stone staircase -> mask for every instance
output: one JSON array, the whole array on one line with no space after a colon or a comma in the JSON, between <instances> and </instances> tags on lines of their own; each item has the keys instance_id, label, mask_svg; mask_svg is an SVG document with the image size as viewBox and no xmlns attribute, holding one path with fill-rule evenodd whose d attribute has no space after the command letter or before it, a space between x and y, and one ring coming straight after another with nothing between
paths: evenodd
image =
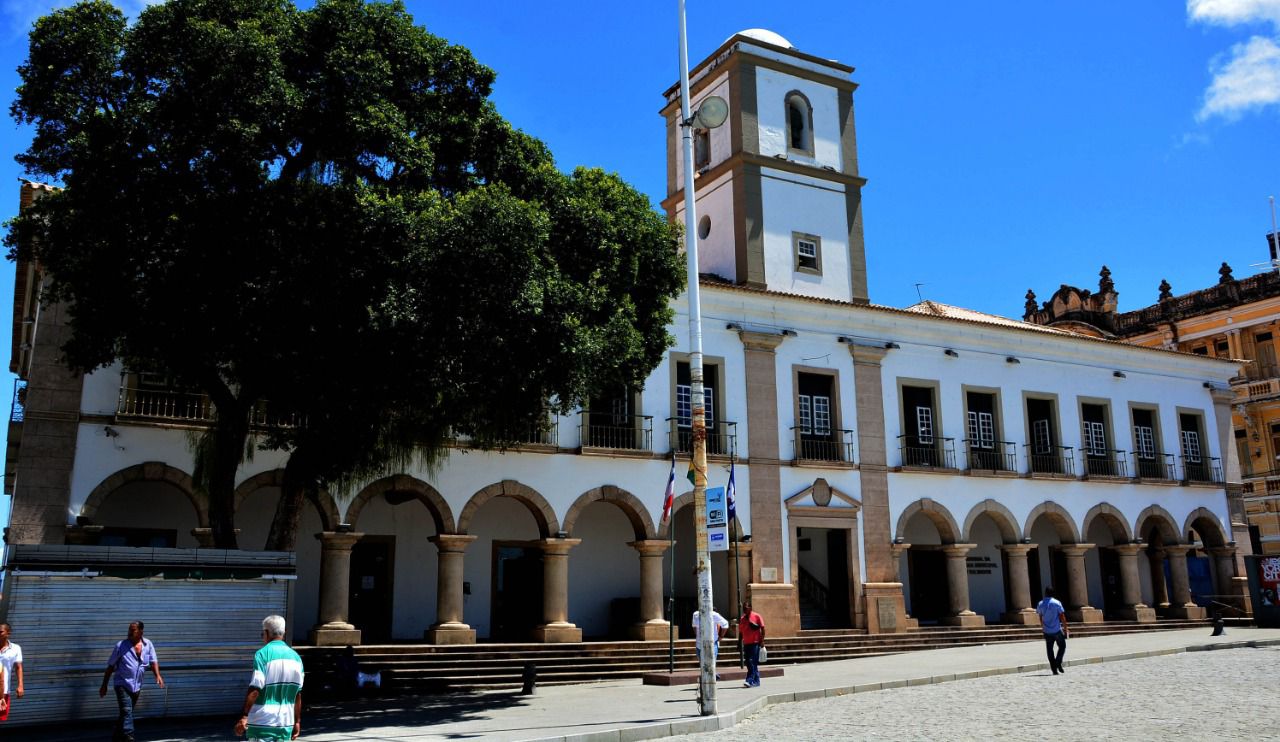
<instances>
[{"instance_id":1,"label":"stone staircase","mask_svg":"<svg viewBox=\"0 0 1280 742\"><path fill-rule=\"evenodd\" d=\"M668 670L668 646L664 642L603 641L566 644L483 644L464 646L405 644L360 646L355 651L362 671L383 673L383 692L428 693L520 688L526 662L535 664L538 684L587 683L640 677L644 673ZM845 659L951 647L1034 640L1042 636L1038 627L996 625L976 628L926 627L910 633L869 635L861 630L805 630L795 637L768 639L769 664L791 664ZM342 648L298 647L308 671L308 689L314 692L335 687ZM1194 628L1211 629L1208 621L1161 620L1156 625L1122 621L1072 626L1072 637L1081 637ZM697 669L693 641L688 639L675 642L675 668ZM738 665L737 643L725 641L718 664L727 667Z\"/></svg>"}]
</instances>

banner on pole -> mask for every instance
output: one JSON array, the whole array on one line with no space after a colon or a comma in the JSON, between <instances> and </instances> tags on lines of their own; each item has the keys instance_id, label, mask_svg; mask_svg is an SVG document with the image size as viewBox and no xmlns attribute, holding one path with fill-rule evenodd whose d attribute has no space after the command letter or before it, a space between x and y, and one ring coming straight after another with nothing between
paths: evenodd
<instances>
[{"instance_id":1,"label":"banner on pole","mask_svg":"<svg viewBox=\"0 0 1280 742\"><path fill-rule=\"evenodd\" d=\"M725 551L729 550L727 505L725 488L719 487L706 489L708 543L710 552Z\"/></svg>"}]
</instances>

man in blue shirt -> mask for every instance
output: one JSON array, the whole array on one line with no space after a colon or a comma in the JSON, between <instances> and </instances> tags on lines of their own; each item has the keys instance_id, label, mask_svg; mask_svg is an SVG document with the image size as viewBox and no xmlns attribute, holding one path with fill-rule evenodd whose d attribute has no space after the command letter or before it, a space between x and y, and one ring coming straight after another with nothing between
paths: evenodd
<instances>
[{"instance_id":1,"label":"man in blue shirt","mask_svg":"<svg viewBox=\"0 0 1280 742\"><path fill-rule=\"evenodd\" d=\"M153 671L157 687L164 688L164 682L159 669L158 661L153 644L143 636L144 625L142 621L136 621L129 624L127 638L116 644L105 671L99 694L101 698L106 695L109 680L114 676L114 688L120 713L113 735L113 742L134 742L133 710L138 702L145 670Z\"/></svg>"},{"instance_id":2,"label":"man in blue shirt","mask_svg":"<svg viewBox=\"0 0 1280 742\"><path fill-rule=\"evenodd\" d=\"M1037 611L1046 642L1046 652L1054 675L1066 672L1062 664L1068 635L1064 606L1054 596L1054 591L1052 587L1046 587L1043 600L1037 606ZM1057 644L1057 653L1055 659L1054 648Z\"/></svg>"}]
</instances>

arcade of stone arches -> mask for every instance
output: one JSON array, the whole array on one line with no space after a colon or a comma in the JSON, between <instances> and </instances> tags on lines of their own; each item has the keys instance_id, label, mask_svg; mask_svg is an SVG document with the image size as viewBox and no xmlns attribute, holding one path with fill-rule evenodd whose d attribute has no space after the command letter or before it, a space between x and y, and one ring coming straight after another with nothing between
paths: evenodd
<instances>
[{"instance_id":1,"label":"arcade of stone arches","mask_svg":"<svg viewBox=\"0 0 1280 742\"><path fill-rule=\"evenodd\" d=\"M1149 622L1162 618L1204 618L1206 607L1239 606L1246 591L1235 548L1218 517L1204 508L1195 509L1180 523L1158 504L1146 508L1132 524L1119 510L1105 503L1092 507L1079 524L1062 506L1049 501L1034 508L1021 524L1004 505L989 499L970 510L962 525L941 503L923 498L905 508L898 519L892 549L911 616L918 621L971 626L994 621L1032 625L1039 623L1034 608L1044 588L1051 585L1068 610L1069 620L1088 623L1110 620Z\"/></svg>"},{"instance_id":2,"label":"arcade of stone arches","mask_svg":"<svg viewBox=\"0 0 1280 742\"><path fill-rule=\"evenodd\" d=\"M336 499L326 492L304 504L296 543L298 575L292 592L294 638L322 644L377 643L396 639L469 644L478 639L560 642L592 637L667 639L668 624L663 615L668 574L673 574L678 608L694 596L692 492L677 497L670 522L656 525L647 507L633 494L610 484L579 494L561 515L541 493L520 482L505 480L480 488L455 509L434 487L412 476L397 474L362 487L341 512ZM91 491L67 537L73 543L191 548L212 546L208 502L187 473L161 462L147 462L114 473ZM284 471L276 469L246 479L235 492L235 521L240 549L263 549L280 492ZM717 554L712 563L717 608L723 612L738 602L738 587L726 555ZM749 564L750 544L741 545L741 559ZM669 562L674 529L675 570Z\"/></svg>"}]
</instances>

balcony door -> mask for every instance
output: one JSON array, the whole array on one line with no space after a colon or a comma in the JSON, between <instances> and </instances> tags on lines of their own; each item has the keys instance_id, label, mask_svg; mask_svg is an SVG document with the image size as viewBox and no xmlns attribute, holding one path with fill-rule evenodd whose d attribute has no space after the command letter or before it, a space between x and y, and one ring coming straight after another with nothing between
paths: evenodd
<instances>
[{"instance_id":1,"label":"balcony door","mask_svg":"<svg viewBox=\"0 0 1280 742\"><path fill-rule=\"evenodd\" d=\"M676 445L678 451L685 452L691 451L692 415L692 391L690 366L688 362L681 361L676 363L675 410L677 436ZM715 364L704 364L703 373L705 424L708 432L707 443L708 454L725 454L723 436L717 434L717 404L720 398L718 393L719 367Z\"/></svg>"},{"instance_id":2,"label":"balcony door","mask_svg":"<svg viewBox=\"0 0 1280 742\"><path fill-rule=\"evenodd\" d=\"M836 431L835 411L833 405L833 385L834 377L822 374L798 373L797 378L797 411L798 417L797 458L809 460L841 460Z\"/></svg>"},{"instance_id":3,"label":"balcony door","mask_svg":"<svg viewBox=\"0 0 1280 742\"><path fill-rule=\"evenodd\" d=\"M937 418L935 413L933 388L928 387L902 386L903 431L903 466L942 466L936 435L940 435L936 428Z\"/></svg>"},{"instance_id":4,"label":"balcony door","mask_svg":"<svg viewBox=\"0 0 1280 742\"><path fill-rule=\"evenodd\" d=\"M1119 474L1111 450L1106 424L1107 410L1105 405L1095 404L1081 404L1082 424L1082 445L1086 458L1086 470L1088 474L1098 476L1115 476Z\"/></svg>"},{"instance_id":5,"label":"balcony door","mask_svg":"<svg viewBox=\"0 0 1280 742\"><path fill-rule=\"evenodd\" d=\"M966 393L966 448L969 458L969 466L974 469L991 470L1004 469L1004 452L997 444L998 437L996 409L996 398L994 394L970 391Z\"/></svg>"},{"instance_id":6,"label":"balcony door","mask_svg":"<svg viewBox=\"0 0 1280 742\"><path fill-rule=\"evenodd\" d=\"M1132 409L1132 416L1134 439L1134 452L1136 475L1141 478L1154 479L1165 479L1166 475L1160 459L1154 411L1147 409Z\"/></svg>"},{"instance_id":7,"label":"balcony door","mask_svg":"<svg viewBox=\"0 0 1280 742\"><path fill-rule=\"evenodd\" d=\"M1059 455L1055 419L1054 401L1049 399L1028 398L1026 402L1027 408L1027 417L1030 427L1030 467L1032 472L1059 474L1064 473L1063 458Z\"/></svg>"}]
</instances>

